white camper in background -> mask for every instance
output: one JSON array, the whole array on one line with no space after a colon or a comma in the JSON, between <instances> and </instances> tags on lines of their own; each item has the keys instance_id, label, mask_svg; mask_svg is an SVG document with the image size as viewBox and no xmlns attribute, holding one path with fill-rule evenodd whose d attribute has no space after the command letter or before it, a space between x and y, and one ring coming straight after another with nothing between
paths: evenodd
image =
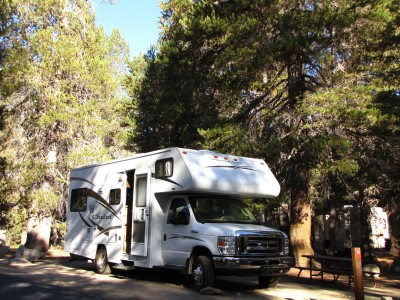
<instances>
[{"instance_id":1,"label":"white camper in background","mask_svg":"<svg viewBox=\"0 0 400 300\"><path fill-rule=\"evenodd\" d=\"M338 213L335 228L334 243L333 250L337 252L341 252L352 247L361 247L361 228L360 209L350 205L344 207L342 212ZM389 229L388 216L382 207L371 207L371 211L369 217L370 232L369 239L372 243L374 249L384 249L386 246L386 240L390 240ZM324 242L331 239L329 235L330 217L329 215L319 215L314 218L313 227L314 225L314 248L320 250L324 250Z\"/></svg>"},{"instance_id":2,"label":"white camper in background","mask_svg":"<svg viewBox=\"0 0 400 300\"><path fill-rule=\"evenodd\" d=\"M167 268L185 271L193 276L195 284L199 289L213 285L215 276L221 274L258 276L261 288L276 285L279 275L286 273L290 268L292 261L288 255L289 243L287 236L282 232L271 228L259 225L241 199L246 198L265 198L278 196L281 187L263 160L220 154L214 152L175 148L170 148L99 164L77 168L71 171L65 249L72 255L94 259L99 273L109 273L112 266L121 266L151 268Z\"/></svg>"}]
</instances>

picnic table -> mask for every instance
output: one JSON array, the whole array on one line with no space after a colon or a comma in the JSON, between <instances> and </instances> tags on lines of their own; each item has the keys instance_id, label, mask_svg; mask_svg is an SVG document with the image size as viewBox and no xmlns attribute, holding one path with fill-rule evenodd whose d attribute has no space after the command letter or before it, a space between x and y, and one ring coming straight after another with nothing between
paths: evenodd
<instances>
[{"instance_id":1,"label":"picnic table","mask_svg":"<svg viewBox=\"0 0 400 300\"><path fill-rule=\"evenodd\" d=\"M308 267L295 266L293 267L299 269L299 272L297 276L297 281L299 282L302 271L309 271L309 282L311 282L313 277L320 277L324 282L324 273L328 273L334 276L332 281L336 283L341 275L348 276L348 283L350 287L353 276L352 259L345 257L339 257L323 255L307 255L301 255L309 260ZM374 286L376 286L375 278L378 274L374 272L368 271L363 271L364 274L368 274L374 281ZM320 265L320 267L316 267L312 264L316 260Z\"/></svg>"}]
</instances>

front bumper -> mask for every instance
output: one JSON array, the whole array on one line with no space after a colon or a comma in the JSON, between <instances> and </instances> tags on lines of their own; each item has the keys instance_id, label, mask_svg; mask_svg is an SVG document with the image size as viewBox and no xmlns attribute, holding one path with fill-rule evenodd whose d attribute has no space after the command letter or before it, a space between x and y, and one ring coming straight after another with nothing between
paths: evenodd
<instances>
[{"instance_id":1,"label":"front bumper","mask_svg":"<svg viewBox=\"0 0 400 300\"><path fill-rule=\"evenodd\" d=\"M213 260L216 271L219 272L240 275L248 275L271 276L282 275L288 272L293 264L293 261L291 257L272 257L264 258L246 257L230 257L214 256Z\"/></svg>"}]
</instances>

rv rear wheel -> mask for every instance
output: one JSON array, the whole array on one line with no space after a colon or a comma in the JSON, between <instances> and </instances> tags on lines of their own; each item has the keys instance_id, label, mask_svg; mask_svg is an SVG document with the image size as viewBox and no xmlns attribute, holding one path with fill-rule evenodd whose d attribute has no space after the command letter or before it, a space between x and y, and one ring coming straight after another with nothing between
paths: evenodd
<instances>
[{"instance_id":1,"label":"rv rear wheel","mask_svg":"<svg viewBox=\"0 0 400 300\"><path fill-rule=\"evenodd\" d=\"M206 287L213 287L215 278L213 266L209 257L205 256L198 256L195 260L192 273L195 285L200 290Z\"/></svg>"},{"instance_id":2,"label":"rv rear wheel","mask_svg":"<svg viewBox=\"0 0 400 300\"><path fill-rule=\"evenodd\" d=\"M96 253L95 263L96 265L97 272L101 274L109 274L111 273L111 269L108 263L106 247L99 247Z\"/></svg>"}]
</instances>

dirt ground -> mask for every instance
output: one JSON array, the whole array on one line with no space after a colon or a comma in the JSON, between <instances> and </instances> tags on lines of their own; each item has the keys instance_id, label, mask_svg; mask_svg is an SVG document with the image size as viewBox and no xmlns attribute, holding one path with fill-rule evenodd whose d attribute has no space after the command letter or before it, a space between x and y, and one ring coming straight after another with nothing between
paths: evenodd
<instances>
[{"instance_id":1,"label":"dirt ground","mask_svg":"<svg viewBox=\"0 0 400 300\"><path fill-rule=\"evenodd\" d=\"M51 249L46 256L36 263L27 266L10 264L12 253L0 260L0 293L3 299L32 299L32 295L37 299L116 299L149 299L160 298L183 299L203 299L211 297L215 299L274 299L297 300L354 299L354 285L348 286L347 278L341 278L334 284L328 274L322 282L318 277L310 283L306 283L307 275L304 271L298 283L296 279L299 270L293 268L288 274L281 277L278 287L270 289L257 289L257 278L247 277L218 277L216 281L216 288L223 290L222 295L210 296L201 295L195 289L189 276L167 272L161 272L150 270L118 271L112 275L100 275L96 273L94 264L88 261L72 261L68 254L61 250ZM364 279L364 295L367 300L393 299L400 300L400 274L390 273L390 265L394 258L382 253L378 256L382 274L374 288L372 279ZM95 296L92 291L96 291Z\"/></svg>"}]
</instances>

